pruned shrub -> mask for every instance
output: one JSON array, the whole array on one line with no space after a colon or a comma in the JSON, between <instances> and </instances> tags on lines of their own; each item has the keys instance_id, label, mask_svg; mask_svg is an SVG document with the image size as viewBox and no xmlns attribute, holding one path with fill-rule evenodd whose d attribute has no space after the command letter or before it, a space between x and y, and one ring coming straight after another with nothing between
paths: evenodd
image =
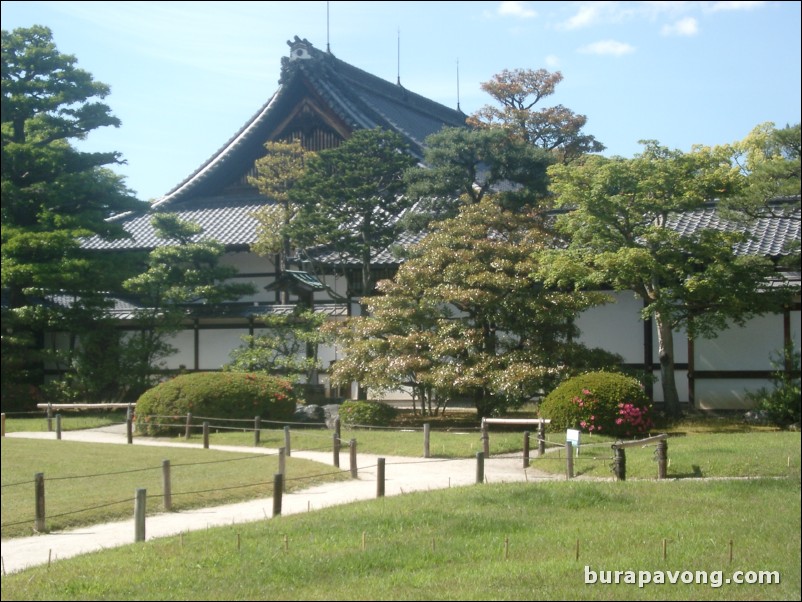
<instances>
[{"instance_id":1,"label":"pruned shrub","mask_svg":"<svg viewBox=\"0 0 802 602\"><path fill-rule=\"evenodd\" d=\"M346 401L341 404L339 411L339 416L343 424L349 426L388 426L395 416L397 412L395 408L387 404L376 401Z\"/></svg>"},{"instance_id":2,"label":"pruned shrub","mask_svg":"<svg viewBox=\"0 0 802 602\"><path fill-rule=\"evenodd\" d=\"M631 436L648 432L652 427L651 411L652 405L641 384L637 379L619 373L607 372L591 372L570 378L562 383L546 396L539 408L540 414L543 418L551 419L550 428L554 430L577 429L591 433L605 434L616 437Z\"/></svg>"},{"instance_id":3,"label":"pruned shrub","mask_svg":"<svg viewBox=\"0 0 802 602\"><path fill-rule=\"evenodd\" d=\"M159 384L142 394L137 401L136 413L137 431L149 435L176 434L176 427L185 424L187 413L208 418L235 419L253 419L256 415L267 420L290 421L296 408L297 399L290 381L264 374L227 372L199 372L181 375Z\"/></svg>"}]
</instances>

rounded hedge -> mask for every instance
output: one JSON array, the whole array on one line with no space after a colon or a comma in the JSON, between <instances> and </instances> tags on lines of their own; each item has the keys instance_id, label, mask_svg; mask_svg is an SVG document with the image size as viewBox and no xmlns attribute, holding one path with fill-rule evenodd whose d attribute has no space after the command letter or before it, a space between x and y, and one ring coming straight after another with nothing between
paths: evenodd
<instances>
[{"instance_id":1,"label":"rounded hedge","mask_svg":"<svg viewBox=\"0 0 802 602\"><path fill-rule=\"evenodd\" d=\"M149 435L163 435L176 434L176 426L185 426L187 413L209 418L211 424L214 418L229 419L252 419L257 416L263 419L283 421L291 421L298 399L289 380L258 373L216 372L198 372L180 375L159 384L142 394L137 401L136 412L137 432Z\"/></svg>"},{"instance_id":2,"label":"rounded hedge","mask_svg":"<svg viewBox=\"0 0 802 602\"><path fill-rule=\"evenodd\" d=\"M578 429L586 432L604 434L616 437L632 436L648 432L653 426L651 416L652 404L638 380L620 373L604 372L591 372L567 379L546 396L539 408L540 416L551 419L550 428L554 430Z\"/></svg>"},{"instance_id":3,"label":"rounded hedge","mask_svg":"<svg viewBox=\"0 0 802 602\"><path fill-rule=\"evenodd\" d=\"M345 401L340 405L339 412L339 416L343 424L349 426L387 426L395 418L397 411L394 407L384 403L376 401Z\"/></svg>"}]
</instances>

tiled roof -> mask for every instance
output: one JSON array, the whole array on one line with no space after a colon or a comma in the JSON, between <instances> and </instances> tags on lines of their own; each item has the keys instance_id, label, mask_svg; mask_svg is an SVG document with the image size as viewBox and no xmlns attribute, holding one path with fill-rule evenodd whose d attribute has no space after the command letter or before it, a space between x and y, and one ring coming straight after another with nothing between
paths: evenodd
<instances>
[{"instance_id":1,"label":"tiled roof","mask_svg":"<svg viewBox=\"0 0 802 602\"><path fill-rule=\"evenodd\" d=\"M398 84L393 84L337 59L330 53L317 50L307 41L296 37L294 42L288 42L292 49L302 48L308 58L295 60L283 59L282 79L277 91L235 135L201 166L154 204L155 208L163 209L194 195L216 194L235 177L241 176L263 152L263 146L275 129L286 116L284 102L299 81L306 81L328 104L330 109L353 129L369 129L377 127L394 130L405 137L415 155L422 159L423 141L428 135L437 132L445 126L464 126L466 115L407 90Z\"/></svg>"},{"instance_id":2,"label":"tiled roof","mask_svg":"<svg viewBox=\"0 0 802 602\"><path fill-rule=\"evenodd\" d=\"M736 246L736 253L742 255L759 255L773 257L777 257L785 254L788 243L800 240L800 213L799 200L797 199L793 215L786 217L766 217L758 219L748 230L752 235L750 240ZM704 229L714 229L735 232L742 232L746 230L745 226L724 218L713 203L703 208L674 215L669 218L667 225L684 236L692 235Z\"/></svg>"},{"instance_id":3,"label":"tiled roof","mask_svg":"<svg viewBox=\"0 0 802 602\"><path fill-rule=\"evenodd\" d=\"M247 247L255 242L257 233L258 223L253 216L254 212L267 206L276 206L266 204L264 197L233 201L211 199L197 207L175 211L179 219L197 224L204 230L197 237L215 240L229 247ZM138 215L130 215L123 218L125 230L130 234L130 238L109 241L96 236L88 239L84 243L85 248L100 250L146 250L175 243L158 238L151 222L152 213Z\"/></svg>"}]
</instances>

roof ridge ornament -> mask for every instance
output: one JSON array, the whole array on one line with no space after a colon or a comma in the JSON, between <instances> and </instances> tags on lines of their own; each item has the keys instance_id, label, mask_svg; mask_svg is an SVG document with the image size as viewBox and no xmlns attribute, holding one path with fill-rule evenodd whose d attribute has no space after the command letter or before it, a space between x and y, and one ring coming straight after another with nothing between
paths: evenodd
<instances>
[{"instance_id":1,"label":"roof ridge ornament","mask_svg":"<svg viewBox=\"0 0 802 602\"><path fill-rule=\"evenodd\" d=\"M313 58L311 52L313 45L306 39L301 39L296 35L294 41L288 41L287 43L290 47L290 52L289 61L292 62L299 60L308 60Z\"/></svg>"}]
</instances>

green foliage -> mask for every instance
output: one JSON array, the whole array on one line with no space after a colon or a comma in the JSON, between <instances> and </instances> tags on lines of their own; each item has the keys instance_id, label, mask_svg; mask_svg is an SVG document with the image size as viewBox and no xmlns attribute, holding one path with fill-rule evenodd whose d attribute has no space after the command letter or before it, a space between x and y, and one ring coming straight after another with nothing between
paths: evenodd
<instances>
[{"instance_id":1,"label":"green foliage","mask_svg":"<svg viewBox=\"0 0 802 602\"><path fill-rule=\"evenodd\" d=\"M766 288L765 281L774 275L774 265L765 257L736 255L736 245L749 239L747 231L733 231L711 227L685 234L672 227L672 218L682 212L707 209L710 200L736 194L742 185L740 173L730 164L731 150L725 147L696 147L689 153L663 148L654 141L644 141L645 150L631 159L590 157L580 163L552 166L549 171L558 204L568 210L558 218L558 228L570 242L569 248L553 252L560 259L543 263L542 279L548 284L572 285L597 289L602 285L635 292L644 302L644 317L654 318L661 352L661 380L667 412L679 415L679 400L675 382L672 331L683 327L691 337L702 336L712 337L732 324L741 324L754 316L780 309L788 291Z\"/></svg>"},{"instance_id":2,"label":"green foliage","mask_svg":"<svg viewBox=\"0 0 802 602\"><path fill-rule=\"evenodd\" d=\"M234 418L251 419L257 416L267 420L290 420L294 412L298 400L289 381L263 374L228 372L200 372L181 375L159 384L142 394L137 402L137 431L149 435L175 434L169 427L183 424L187 413L214 418Z\"/></svg>"},{"instance_id":3,"label":"green foliage","mask_svg":"<svg viewBox=\"0 0 802 602\"><path fill-rule=\"evenodd\" d=\"M437 223L400 267L393 282L383 281L379 287L383 295L368 299L369 314L347 322L339 329L346 357L334 366L335 377L345 383L351 378L373 386L390 388L405 384L415 388L420 400L428 397L433 390L441 400L458 395L472 400L481 416L493 415L526 402L541 390L550 388L572 370L588 369L592 354L571 340L577 335L574 319L583 310L606 301L608 297L594 293L561 291L542 287L536 277L542 252L553 242L537 214L522 214L504 210L487 196L481 202L464 206L458 217ZM607 366L615 363L609 353Z\"/></svg>"},{"instance_id":4,"label":"green foliage","mask_svg":"<svg viewBox=\"0 0 802 602\"><path fill-rule=\"evenodd\" d=\"M772 359L775 370L773 377L775 387L771 390L763 388L747 396L755 403L756 409L764 411L772 423L781 427L786 427L793 424L799 425L802 411L802 391L800 387L800 352L791 345L785 349L783 353L779 354Z\"/></svg>"},{"instance_id":5,"label":"green foliage","mask_svg":"<svg viewBox=\"0 0 802 602\"><path fill-rule=\"evenodd\" d=\"M571 428L579 429L587 432L620 437L631 436L648 432L652 426L650 415L652 405L639 381L633 378L619 373L603 372L591 372L570 378L562 383L549 393L540 405L539 411L542 417L551 419L550 428L559 431Z\"/></svg>"},{"instance_id":6,"label":"green foliage","mask_svg":"<svg viewBox=\"0 0 802 602\"><path fill-rule=\"evenodd\" d=\"M342 424L349 426L388 426L397 413L395 408L387 404L376 401L345 401L340 407L339 414Z\"/></svg>"},{"instance_id":7,"label":"green foliage","mask_svg":"<svg viewBox=\"0 0 802 602\"><path fill-rule=\"evenodd\" d=\"M35 353L44 329L63 329L75 333L91 332L99 310L104 309L103 292L118 289L120 282L131 274L125 261L83 251L80 240L93 234L111 240L125 235L119 223L107 218L119 213L147 208L109 167L123 162L118 152L83 153L71 146L99 127L119 127L119 121L101 100L110 93L107 85L94 81L89 73L77 67L75 57L58 52L49 28L35 26L2 32L2 210L2 287L4 292L3 325L3 384L40 382L43 357ZM43 299L53 300L56 295L72 302L42 303Z\"/></svg>"},{"instance_id":8,"label":"green foliage","mask_svg":"<svg viewBox=\"0 0 802 602\"><path fill-rule=\"evenodd\" d=\"M260 319L263 324L259 329L261 334L242 337L243 345L231 352L232 361L223 368L227 371L262 372L286 376L295 382L305 379L309 382L314 372L322 367L318 355L319 345L330 338L320 329L326 320L326 315L297 307L295 311L288 315L264 315Z\"/></svg>"},{"instance_id":9,"label":"green foliage","mask_svg":"<svg viewBox=\"0 0 802 602\"><path fill-rule=\"evenodd\" d=\"M396 238L396 221L401 214L412 205L412 200L404 195L403 172L416 163L402 137L393 132L377 128L368 130L358 130L337 148L323 150L308 160L303 176L290 191L290 198L298 210L286 231L298 248L307 249L324 245L347 261L359 261L362 271L361 283L351 283L368 295L375 285L371 265L375 250L387 248Z\"/></svg>"}]
</instances>

